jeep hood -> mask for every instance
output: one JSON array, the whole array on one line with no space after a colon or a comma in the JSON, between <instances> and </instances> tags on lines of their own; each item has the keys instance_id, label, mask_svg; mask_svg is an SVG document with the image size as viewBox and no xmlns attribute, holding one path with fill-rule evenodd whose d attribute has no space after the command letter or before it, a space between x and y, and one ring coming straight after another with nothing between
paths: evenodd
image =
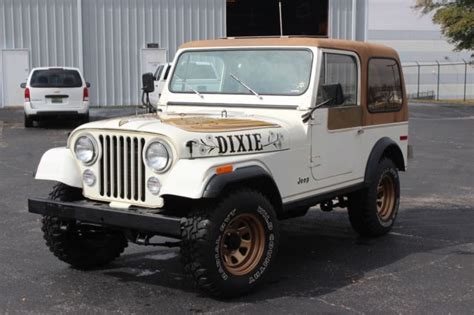
<instances>
[{"instance_id":1,"label":"jeep hood","mask_svg":"<svg viewBox=\"0 0 474 315\"><path fill-rule=\"evenodd\" d=\"M181 114L149 114L117 118L94 122L83 125L74 131L74 135L83 130L100 130L112 134L118 134L132 132L152 133L165 138L172 143L181 158L192 158L269 152L283 150L289 148L288 133L283 126L284 122L272 118L239 114L231 114L223 118L221 112L215 115L211 113Z\"/></svg>"}]
</instances>

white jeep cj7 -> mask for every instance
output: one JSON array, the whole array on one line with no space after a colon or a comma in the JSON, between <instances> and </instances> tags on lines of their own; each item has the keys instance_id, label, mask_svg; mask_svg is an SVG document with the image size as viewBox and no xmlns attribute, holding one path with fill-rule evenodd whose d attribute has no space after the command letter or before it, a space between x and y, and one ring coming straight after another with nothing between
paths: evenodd
<instances>
[{"instance_id":1,"label":"white jeep cj7","mask_svg":"<svg viewBox=\"0 0 474 315\"><path fill-rule=\"evenodd\" d=\"M108 263L120 255L129 242L150 246L152 237L159 235L178 239L185 271L198 287L215 296L230 297L250 291L261 283L275 260L279 241L279 220L305 215L315 204L327 212L337 206L347 208L351 225L360 235L375 236L387 233L394 224L400 200L399 171L405 171L407 162L408 116L403 77L397 52L387 47L358 42L310 38L285 37L281 38L240 38L191 42L183 45L178 52L158 104L154 104L155 113L88 123L74 130L68 140L67 147L51 149L42 156L35 179L57 181L48 199L29 199L29 211L43 216L43 231L48 247L61 260L79 269L94 268Z\"/></svg>"}]
</instances>

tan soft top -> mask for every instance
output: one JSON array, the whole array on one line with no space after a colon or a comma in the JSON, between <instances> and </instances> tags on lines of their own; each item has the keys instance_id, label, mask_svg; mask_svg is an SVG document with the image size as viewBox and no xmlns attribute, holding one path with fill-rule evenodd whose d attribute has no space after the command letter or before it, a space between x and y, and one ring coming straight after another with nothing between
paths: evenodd
<instances>
[{"instance_id":1,"label":"tan soft top","mask_svg":"<svg viewBox=\"0 0 474 315\"><path fill-rule=\"evenodd\" d=\"M361 69L367 69L370 57L380 57L393 58L400 64L398 53L393 49L387 46L356 41L330 39L306 37L288 37L259 37L237 38L197 41L190 42L183 44L180 48L208 48L233 47L315 47L339 50L351 51L355 53L359 56ZM358 118L349 112L347 119L338 114L335 121L328 125L336 128L349 127L346 122L355 119L362 120L362 126L401 122L408 121L408 112L407 101L403 76L401 78L404 98L401 110L396 112L370 113L367 107L367 70L361 71L361 92L362 116ZM330 109L329 120L333 120L331 114L331 110L337 111L339 109Z\"/></svg>"},{"instance_id":2,"label":"tan soft top","mask_svg":"<svg viewBox=\"0 0 474 315\"><path fill-rule=\"evenodd\" d=\"M382 45L356 41L305 37L272 37L264 38L249 37L247 38L235 38L211 40L194 41L185 43L179 48L200 48L223 47L256 47L265 46L269 47L273 46L300 47L316 47L332 49L341 49L355 52L363 59L369 58L374 56L383 57L390 57L398 60L398 55L396 51L389 47Z\"/></svg>"}]
</instances>

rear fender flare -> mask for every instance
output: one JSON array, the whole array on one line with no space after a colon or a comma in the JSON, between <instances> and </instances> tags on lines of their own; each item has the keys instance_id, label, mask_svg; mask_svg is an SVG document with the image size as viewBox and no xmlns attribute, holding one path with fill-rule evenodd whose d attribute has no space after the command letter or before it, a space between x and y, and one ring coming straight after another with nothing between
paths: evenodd
<instances>
[{"instance_id":1,"label":"rear fender flare","mask_svg":"<svg viewBox=\"0 0 474 315\"><path fill-rule=\"evenodd\" d=\"M366 168L364 179L364 184L370 184L374 177L379 163L382 158L387 151L387 150L396 155L391 157L393 159L399 170L405 170L403 155L397 143L393 140L387 137L384 137L377 141L372 150L369 156Z\"/></svg>"}]
</instances>

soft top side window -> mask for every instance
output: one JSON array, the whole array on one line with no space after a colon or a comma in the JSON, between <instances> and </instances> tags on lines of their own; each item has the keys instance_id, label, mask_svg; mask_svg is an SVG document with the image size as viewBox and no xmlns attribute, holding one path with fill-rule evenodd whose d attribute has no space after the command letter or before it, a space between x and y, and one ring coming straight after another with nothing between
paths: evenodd
<instances>
[{"instance_id":1,"label":"soft top side window","mask_svg":"<svg viewBox=\"0 0 474 315\"><path fill-rule=\"evenodd\" d=\"M317 103L325 102L328 99L330 94L336 95L340 95L340 97L333 98L333 100L327 104L330 106L346 106L357 105L358 75L356 58L351 55L324 52L322 60L318 90ZM339 90L338 93L328 93L333 92L333 90Z\"/></svg>"},{"instance_id":2,"label":"soft top side window","mask_svg":"<svg viewBox=\"0 0 474 315\"><path fill-rule=\"evenodd\" d=\"M373 58L369 60L368 71L368 92L367 96L368 102L368 109L370 112L377 113L398 111L401 109L403 101L403 97L400 72L400 68L396 60L389 58Z\"/></svg>"}]
</instances>

